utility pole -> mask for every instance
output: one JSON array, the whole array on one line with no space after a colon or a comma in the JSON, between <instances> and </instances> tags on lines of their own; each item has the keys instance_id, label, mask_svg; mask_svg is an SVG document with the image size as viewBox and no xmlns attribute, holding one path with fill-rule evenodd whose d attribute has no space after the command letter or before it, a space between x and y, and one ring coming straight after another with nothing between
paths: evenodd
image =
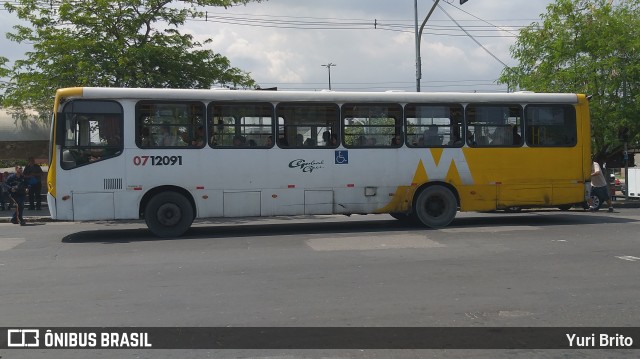
<instances>
[{"instance_id":1,"label":"utility pole","mask_svg":"<svg viewBox=\"0 0 640 359\"><path fill-rule=\"evenodd\" d=\"M320 65L327 68L328 70L328 80L329 90L331 90L332 89L331 84L331 67L336 66L336 64L334 64L330 62L331 63L329 63L325 65Z\"/></svg>"},{"instance_id":2,"label":"utility pole","mask_svg":"<svg viewBox=\"0 0 640 359\"><path fill-rule=\"evenodd\" d=\"M420 92L420 83L422 76L421 69L422 65L421 63L420 44L423 31L426 23L432 14L438 4L440 0L434 0L434 4L426 17L422 23L418 31L418 9L417 0L414 0L415 20L415 36L416 58L416 92Z\"/></svg>"},{"instance_id":3,"label":"utility pole","mask_svg":"<svg viewBox=\"0 0 640 359\"><path fill-rule=\"evenodd\" d=\"M417 0L414 0L415 24L415 31L416 65L416 92L420 92L420 82L422 77L422 73L421 69L422 65L421 63L420 46L422 34L425 26L428 20L437 6L440 0L433 0L434 4L418 29L418 7ZM469 0L460 0L460 5L462 5Z\"/></svg>"}]
</instances>

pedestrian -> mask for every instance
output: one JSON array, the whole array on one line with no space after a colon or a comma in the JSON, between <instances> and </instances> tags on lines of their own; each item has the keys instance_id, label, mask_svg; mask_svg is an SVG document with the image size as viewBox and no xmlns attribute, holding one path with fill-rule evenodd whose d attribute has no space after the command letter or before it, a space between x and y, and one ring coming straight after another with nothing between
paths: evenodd
<instances>
[{"instance_id":1,"label":"pedestrian","mask_svg":"<svg viewBox=\"0 0 640 359\"><path fill-rule=\"evenodd\" d=\"M39 165L35 163L35 159L33 157L29 157L27 166L25 166L24 171L24 176L26 180L29 187L28 195L29 205L29 210L41 210L41 199L42 183L41 185L43 171Z\"/></svg>"},{"instance_id":2,"label":"pedestrian","mask_svg":"<svg viewBox=\"0 0 640 359\"><path fill-rule=\"evenodd\" d=\"M0 175L0 210L4 211L5 209L5 203L4 186L4 182L5 178L1 172Z\"/></svg>"},{"instance_id":3,"label":"pedestrian","mask_svg":"<svg viewBox=\"0 0 640 359\"><path fill-rule=\"evenodd\" d=\"M15 213L12 215L11 223L23 226L26 224L23 218L24 205L27 189L26 179L23 174L23 168L16 165L14 174L9 175L4 184L5 191L9 193L10 200L16 207Z\"/></svg>"},{"instance_id":4,"label":"pedestrian","mask_svg":"<svg viewBox=\"0 0 640 359\"><path fill-rule=\"evenodd\" d=\"M613 213L613 208L612 206L608 184L605 178L600 165L595 161L593 161L591 171L591 192L588 201L590 211L596 211L598 208L594 205L593 200L594 196L598 197L602 204L603 199L608 203L608 211Z\"/></svg>"},{"instance_id":5,"label":"pedestrian","mask_svg":"<svg viewBox=\"0 0 640 359\"><path fill-rule=\"evenodd\" d=\"M6 204L6 210L11 210L12 206L12 203L9 197L9 193L8 191L4 189L4 184L9 176L9 172L8 171L4 171L2 175L3 180L1 184L0 185L1 188L2 186L2 190L0 190L0 194L1 200L0 200L3 204L2 208L4 209Z\"/></svg>"}]
</instances>

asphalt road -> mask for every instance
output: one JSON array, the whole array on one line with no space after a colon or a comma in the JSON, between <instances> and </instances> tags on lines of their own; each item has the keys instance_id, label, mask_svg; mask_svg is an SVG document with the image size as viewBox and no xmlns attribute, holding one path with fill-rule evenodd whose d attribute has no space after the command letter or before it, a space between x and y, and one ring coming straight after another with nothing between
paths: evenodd
<instances>
[{"instance_id":1,"label":"asphalt road","mask_svg":"<svg viewBox=\"0 0 640 359\"><path fill-rule=\"evenodd\" d=\"M622 208L613 213L563 212L554 210L516 213L460 214L451 226L438 231L406 226L386 215L342 217L330 216L265 219L232 219L200 221L181 239L158 239L149 235L142 222L92 223L33 222L24 227L0 222L0 317L3 327L248 327L379 327L383 326L458 327L639 327L640 311L640 209ZM221 357L318 358L456 357L629 357L638 351L555 351L533 350L481 351L471 350L391 351L381 350L267 351L245 350L223 351L201 350L166 351L156 350L75 351L65 350L7 350L0 358L67 357L182 358Z\"/></svg>"}]
</instances>

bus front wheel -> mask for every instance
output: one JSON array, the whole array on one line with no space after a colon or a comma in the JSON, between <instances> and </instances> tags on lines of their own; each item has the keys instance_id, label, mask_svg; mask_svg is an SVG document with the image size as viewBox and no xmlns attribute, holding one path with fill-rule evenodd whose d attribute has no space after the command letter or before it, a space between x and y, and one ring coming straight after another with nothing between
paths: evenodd
<instances>
[{"instance_id":1,"label":"bus front wheel","mask_svg":"<svg viewBox=\"0 0 640 359\"><path fill-rule=\"evenodd\" d=\"M455 195L446 187L439 185L433 185L422 190L416 199L414 213L418 220L424 225L431 228L441 228L447 226L454 218L457 212L457 201Z\"/></svg>"},{"instance_id":2,"label":"bus front wheel","mask_svg":"<svg viewBox=\"0 0 640 359\"><path fill-rule=\"evenodd\" d=\"M144 215L147 226L152 233L157 236L166 238L173 237L177 237L183 234L188 230L194 220L193 209L189 201L181 194L174 192L164 192L154 196L146 205Z\"/></svg>"}]
</instances>

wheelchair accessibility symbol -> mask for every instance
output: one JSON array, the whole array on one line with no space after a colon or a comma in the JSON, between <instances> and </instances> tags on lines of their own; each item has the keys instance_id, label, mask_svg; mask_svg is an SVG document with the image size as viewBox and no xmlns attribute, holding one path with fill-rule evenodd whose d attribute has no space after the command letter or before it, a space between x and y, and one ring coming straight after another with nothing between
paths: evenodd
<instances>
[{"instance_id":1,"label":"wheelchair accessibility symbol","mask_svg":"<svg viewBox=\"0 0 640 359\"><path fill-rule=\"evenodd\" d=\"M336 150L335 153L335 164L348 164L348 151L344 150Z\"/></svg>"}]
</instances>

